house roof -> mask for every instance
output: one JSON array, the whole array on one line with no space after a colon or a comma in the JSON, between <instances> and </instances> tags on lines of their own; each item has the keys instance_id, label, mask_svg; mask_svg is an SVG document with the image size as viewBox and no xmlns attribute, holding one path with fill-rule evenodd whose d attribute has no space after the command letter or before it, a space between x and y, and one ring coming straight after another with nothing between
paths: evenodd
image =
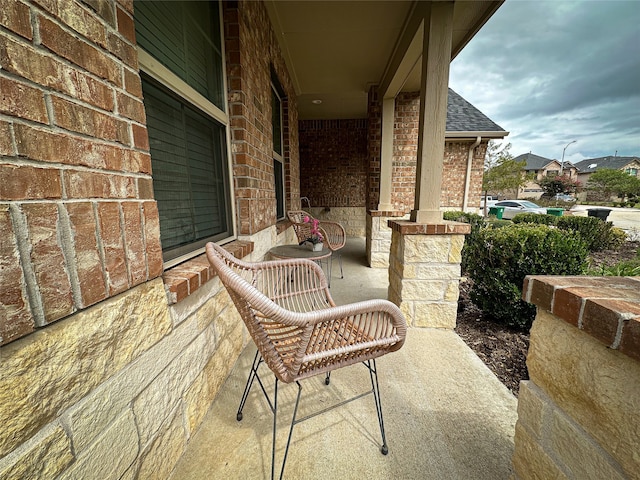
<instances>
[{"instance_id":1,"label":"house roof","mask_svg":"<svg viewBox=\"0 0 640 480\"><path fill-rule=\"evenodd\" d=\"M550 163L555 162L560 163L556 160L547 158L530 153L517 156L514 160L520 162L524 160L526 163L524 167L525 171L536 170L541 170L548 166ZM571 166L571 163L565 161L565 165L570 164Z\"/></svg>"},{"instance_id":2,"label":"house roof","mask_svg":"<svg viewBox=\"0 0 640 480\"><path fill-rule=\"evenodd\" d=\"M591 173L603 168L620 170L629 164L635 161L640 162L640 157L629 157L607 156L603 157L589 159L585 159L575 164L580 173Z\"/></svg>"},{"instance_id":3,"label":"house roof","mask_svg":"<svg viewBox=\"0 0 640 480\"><path fill-rule=\"evenodd\" d=\"M489 136L502 138L509 134L505 130L490 119L470 103L449 87L448 94L447 115L446 126L447 138L451 132L472 132L486 134L483 136Z\"/></svg>"}]
</instances>

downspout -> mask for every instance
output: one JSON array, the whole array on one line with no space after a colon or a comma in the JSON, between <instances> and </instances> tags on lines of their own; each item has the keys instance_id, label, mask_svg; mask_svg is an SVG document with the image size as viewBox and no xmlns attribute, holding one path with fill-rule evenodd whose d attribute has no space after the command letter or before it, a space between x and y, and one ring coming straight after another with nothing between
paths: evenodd
<instances>
[{"instance_id":1,"label":"downspout","mask_svg":"<svg viewBox=\"0 0 640 480\"><path fill-rule=\"evenodd\" d=\"M468 198L470 186L470 180L473 157L473 152L476 147L481 143L481 136L477 136L476 140L470 147L468 153L468 157L466 174L464 191L463 202L463 211L466 212L468 205Z\"/></svg>"}]
</instances>

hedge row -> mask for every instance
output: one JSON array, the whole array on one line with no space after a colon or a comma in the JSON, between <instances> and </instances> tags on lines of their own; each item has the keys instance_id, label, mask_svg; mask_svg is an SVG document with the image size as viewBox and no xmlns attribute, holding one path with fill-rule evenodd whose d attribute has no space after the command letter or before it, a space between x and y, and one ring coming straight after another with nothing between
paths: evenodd
<instances>
[{"instance_id":1,"label":"hedge row","mask_svg":"<svg viewBox=\"0 0 640 480\"><path fill-rule=\"evenodd\" d=\"M563 230L576 232L580 234L587 244L588 251L598 251L618 248L626 239L626 234L621 230L613 226L612 222L605 222L596 217L566 216L559 217L546 214L541 215L530 213L524 213L514 216L513 223L520 224L526 223L531 224L536 224L553 225Z\"/></svg>"}]
</instances>

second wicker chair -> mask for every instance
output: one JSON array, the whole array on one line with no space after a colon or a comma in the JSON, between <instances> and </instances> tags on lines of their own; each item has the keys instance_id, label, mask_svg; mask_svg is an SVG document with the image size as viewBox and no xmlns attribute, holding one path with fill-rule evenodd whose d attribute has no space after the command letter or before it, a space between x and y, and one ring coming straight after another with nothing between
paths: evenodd
<instances>
[{"instance_id":1,"label":"second wicker chair","mask_svg":"<svg viewBox=\"0 0 640 480\"><path fill-rule=\"evenodd\" d=\"M320 228L330 250L338 256L341 278L344 278L341 252L339 251L345 246L346 240L346 233L344 228L340 223L326 220L318 220ZM315 218L306 211L298 210L292 210L287 212L288 219L292 222L295 233L300 243L305 241L310 235L311 223L303 221L307 216L312 222Z\"/></svg>"}]
</instances>

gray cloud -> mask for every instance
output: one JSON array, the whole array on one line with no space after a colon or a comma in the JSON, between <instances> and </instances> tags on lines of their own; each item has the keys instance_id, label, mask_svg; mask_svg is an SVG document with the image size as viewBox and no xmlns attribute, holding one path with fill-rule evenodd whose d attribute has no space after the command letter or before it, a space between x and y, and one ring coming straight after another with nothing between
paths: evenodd
<instances>
[{"instance_id":1,"label":"gray cloud","mask_svg":"<svg viewBox=\"0 0 640 480\"><path fill-rule=\"evenodd\" d=\"M579 141L567 149L565 159L579 159L613 154L617 150L619 155L640 155L640 0L619 1L525 1L507 0L452 64L450 86L511 134L506 140L513 144L512 152L515 156L528 151L551 158L560 158L564 145L575 139Z\"/></svg>"}]
</instances>

